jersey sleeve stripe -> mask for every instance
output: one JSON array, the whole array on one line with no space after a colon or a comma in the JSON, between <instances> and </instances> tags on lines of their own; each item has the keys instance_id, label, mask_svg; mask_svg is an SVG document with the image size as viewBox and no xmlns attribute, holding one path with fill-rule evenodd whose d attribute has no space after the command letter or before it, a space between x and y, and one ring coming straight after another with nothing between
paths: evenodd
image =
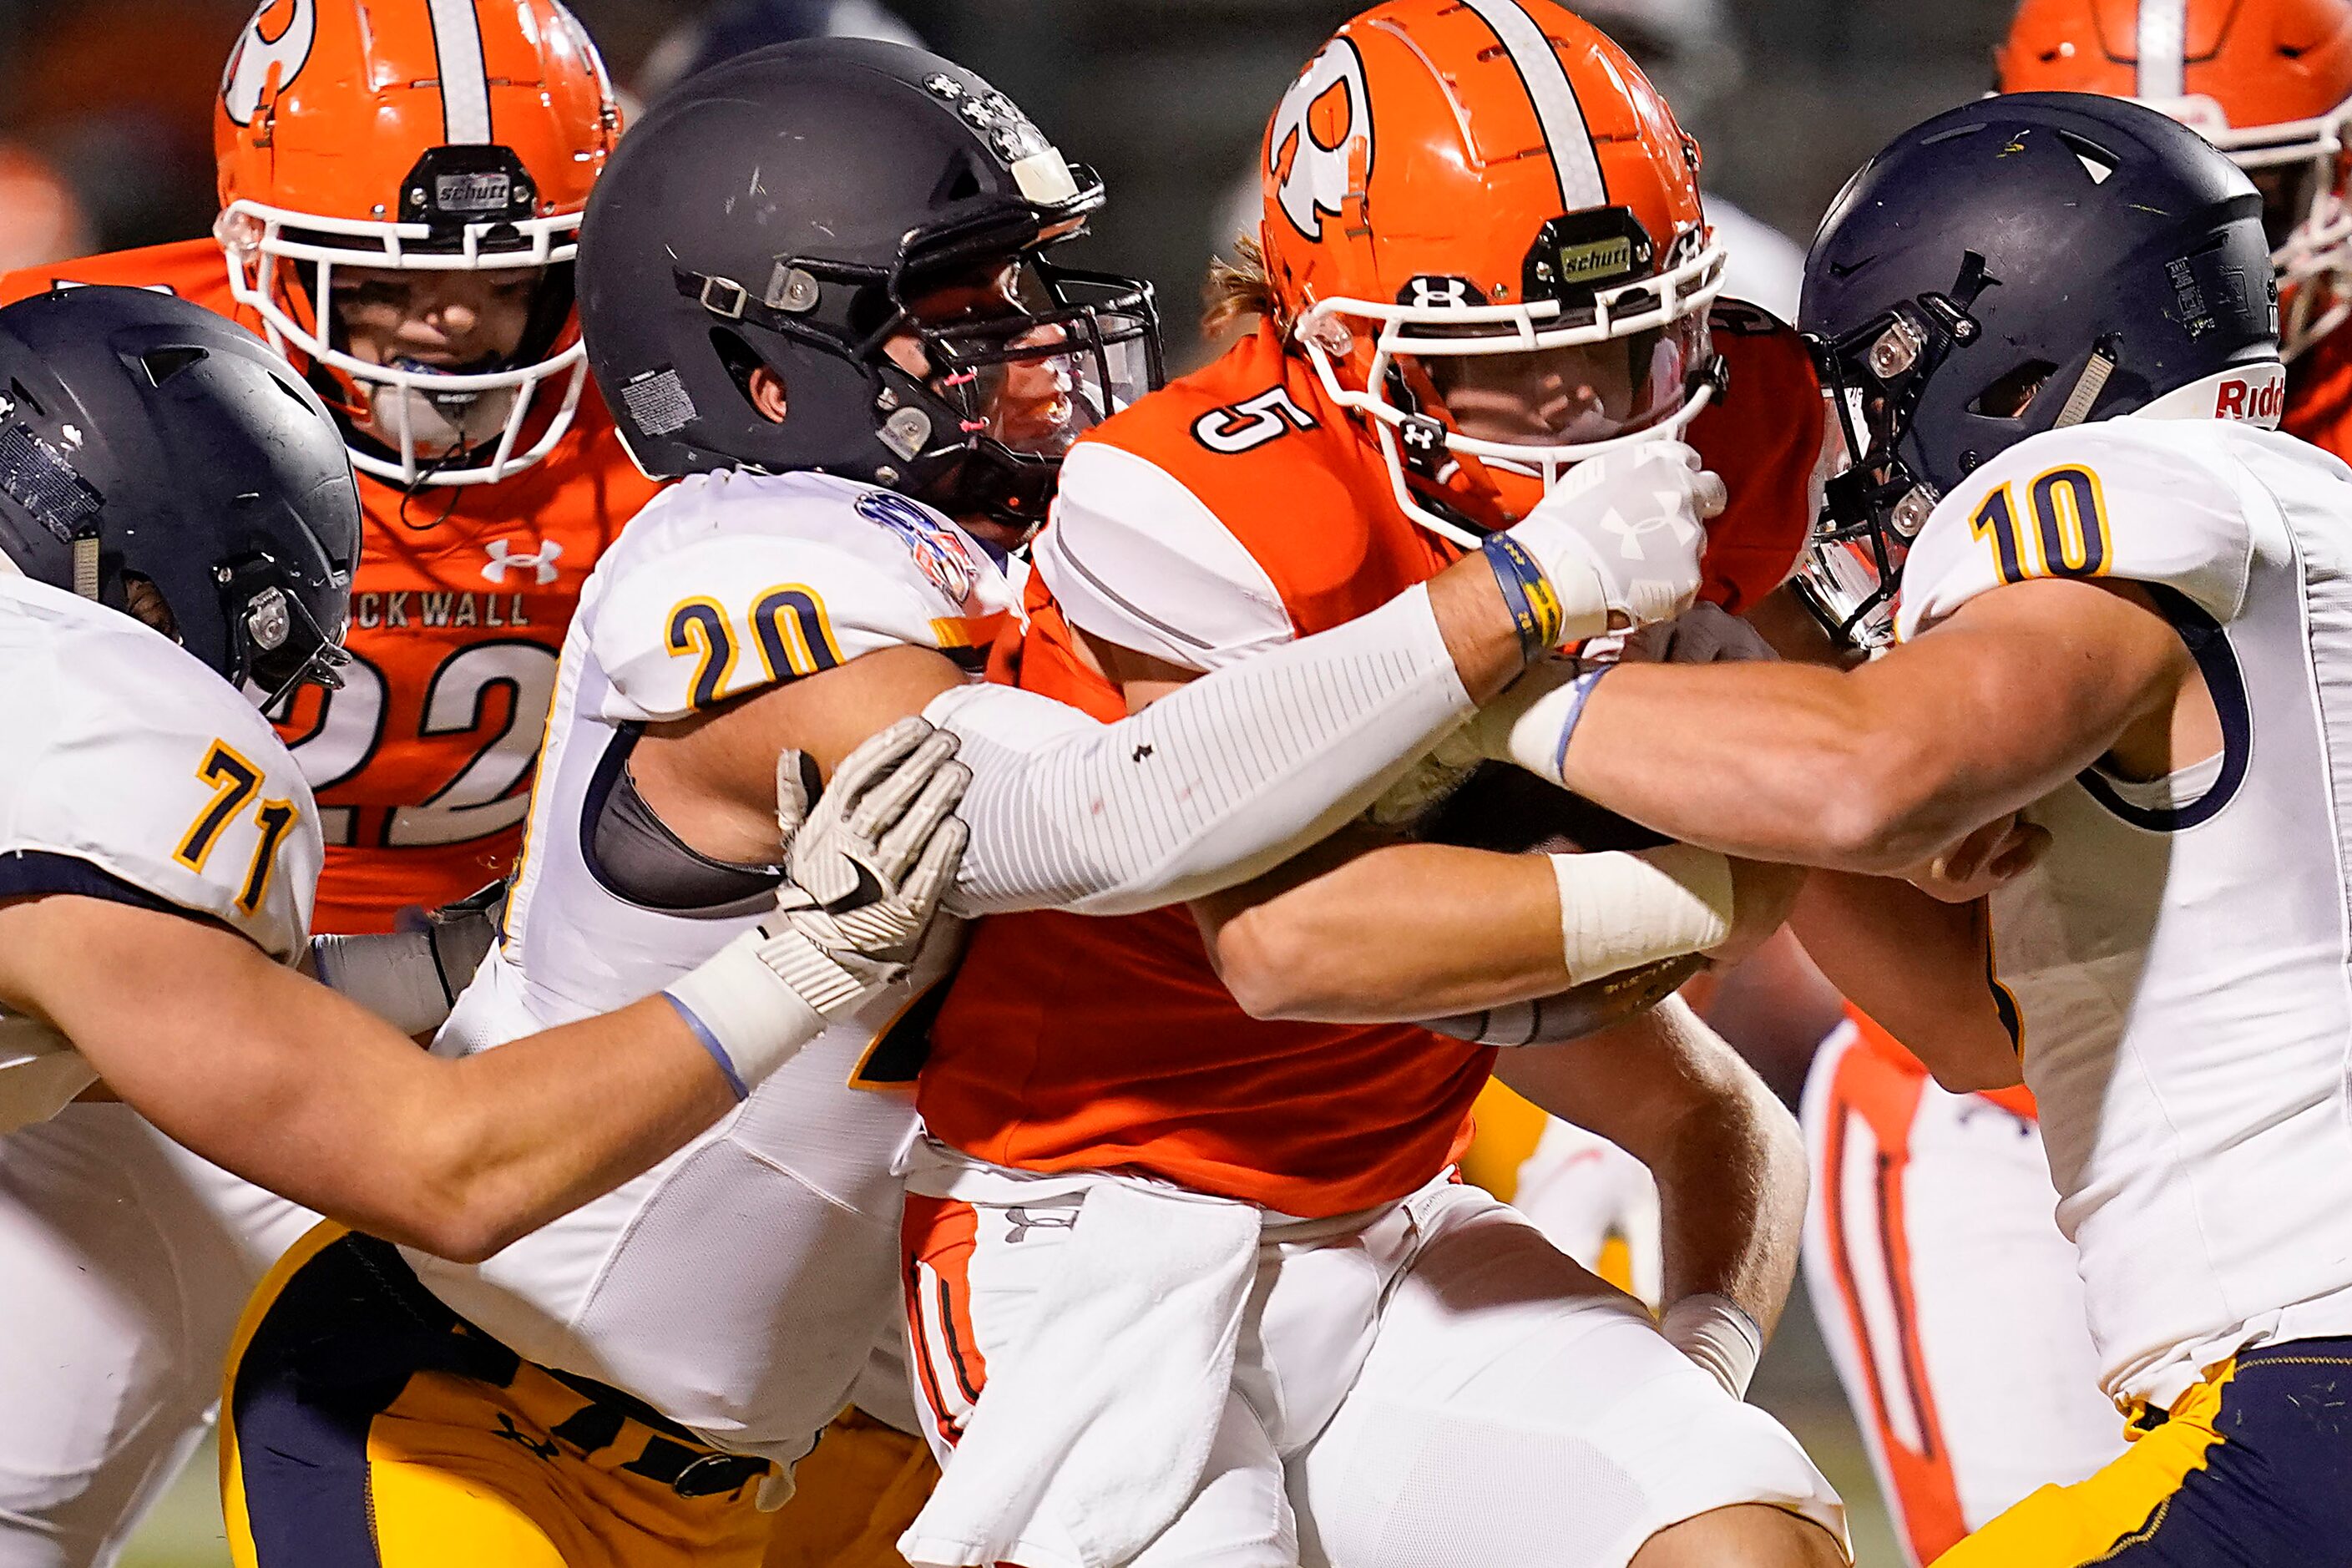
<instances>
[{"instance_id":1,"label":"jersey sleeve stripe","mask_svg":"<svg viewBox=\"0 0 2352 1568\"><path fill-rule=\"evenodd\" d=\"M163 913L207 915L208 911L192 910L156 895L77 857L46 851L15 851L0 854L0 898L63 894L100 899Z\"/></svg>"}]
</instances>

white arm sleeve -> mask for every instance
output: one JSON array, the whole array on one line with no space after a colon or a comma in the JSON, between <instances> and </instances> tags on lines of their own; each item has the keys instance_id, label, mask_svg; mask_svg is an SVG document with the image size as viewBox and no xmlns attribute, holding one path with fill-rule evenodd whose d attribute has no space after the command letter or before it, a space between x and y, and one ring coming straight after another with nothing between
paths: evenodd
<instances>
[{"instance_id":1,"label":"white arm sleeve","mask_svg":"<svg viewBox=\"0 0 2352 1568\"><path fill-rule=\"evenodd\" d=\"M960 810L972 834L951 908L971 915L1049 906L1090 914L1122 914L1188 900L1258 876L1356 816L1472 710L1423 588L1416 586L1358 620L1226 666L1186 685L1129 719L1107 725L1037 694L993 685L961 688L934 699L923 716L957 734L974 777Z\"/></svg>"}]
</instances>

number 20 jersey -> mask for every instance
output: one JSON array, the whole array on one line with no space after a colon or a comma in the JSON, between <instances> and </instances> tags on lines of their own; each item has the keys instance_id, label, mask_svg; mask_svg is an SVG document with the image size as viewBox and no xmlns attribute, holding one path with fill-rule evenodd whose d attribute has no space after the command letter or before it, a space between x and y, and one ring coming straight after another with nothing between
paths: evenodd
<instances>
[{"instance_id":1,"label":"number 20 jersey","mask_svg":"<svg viewBox=\"0 0 2352 1568\"><path fill-rule=\"evenodd\" d=\"M1990 974L2039 1108L2062 1227L2077 1245L2104 1387L2116 1399L2167 1405L2207 1369L2252 1342L2352 1333L2352 468L2290 436L2223 419L2130 417L2052 431L2016 444L1970 476L1929 516L1905 565L1897 632L1916 639L1979 595L2033 576L2102 577L2144 584L2196 658L2221 722L2222 752L2156 781L2127 780L2095 764L2029 808L2053 841L2040 865L1990 899Z\"/></svg>"},{"instance_id":2,"label":"number 20 jersey","mask_svg":"<svg viewBox=\"0 0 2352 1568\"><path fill-rule=\"evenodd\" d=\"M901 496L834 477L718 472L680 480L632 521L590 580L568 636L505 938L463 995L436 1050L479 1049L646 997L715 952L772 905L772 881L738 874L714 903L653 894L598 858L599 831L642 731L887 647L931 647L974 667L1014 608L1010 588L979 546L944 518ZM952 964L958 935L942 921L911 973L807 1046L716 1127L649 1172L514 1244L478 1268L408 1255L421 1279L453 1308L527 1359L614 1384L720 1446L792 1464L843 1405L877 1335L896 1321L900 1185L890 1167L913 1130L911 1004Z\"/></svg>"},{"instance_id":3,"label":"number 20 jersey","mask_svg":"<svg viewBox=\"0 0 2352 1568\"><path fill-rule=\"evenodd\" d=\"M329 931L387 931L400 907L446 903L506 873L514 858L564 629L597 556L657 489L632 467L593 387L584 388L573 426L546 459L496 484L407 491L360 474L364 520L341 691L305 689L287 713L273 716L318 795L327 859L318 895L317 928ZM55 264L0 277L0 304L47 289L58 280L164 289L253 328L257 322L231 299L222 248L209 238Z\"/></svg>"},{"instance_id":4,"label":"number 20 jersey","mask_svg":"<svg viewBox=\"0 0 2352 1568\"><path fill-rule=\"evenodd\" d=\"M0 567L0 897L61 892L192 915L233 929L276 959L292 962L303 946L320 853L312 797L288 752L251 703L194 658L125 615ZM90 1066L47 1025L0 1009L0 1133L55 1113L95 1079Z\"/></svg>"}]
</instances>

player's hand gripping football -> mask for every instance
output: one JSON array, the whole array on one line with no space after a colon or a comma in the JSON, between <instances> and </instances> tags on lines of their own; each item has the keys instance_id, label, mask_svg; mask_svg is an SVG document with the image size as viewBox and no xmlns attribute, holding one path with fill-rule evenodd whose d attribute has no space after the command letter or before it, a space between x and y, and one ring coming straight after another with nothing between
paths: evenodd
<instances>
[{"instance_id":1,"label":"player's hand gripping football","mask_svg":"<svg viewBox=\"0 0 2352 1568\"><path fill-rule=\"evenodd\" d=\"M1545 584L1528 585L1531 599L1548 590L1557 603L1557 628L1549 641L1562 649L1612 630L1624 630L1675 616L1690 605L1700 584L1706 521L1720 513L1727 502L1723 481L1704 468L1698 453L1682 442L1659 438L1604 453L1578 463L1521 521L1500 536L1539 567Z\"/></svg>"},{"instance_id":2,"label":"player's hand gripping football","mask_svg":"<svg viewBox=\"0 0 2352 1568\"><path fill-rule=\"evenodd\" d=\"M778 759L778 817L784 877L773 912L665 991L719 1063L740 1098L831 1024L843 1020L909 967L960 868L969 832L953 813L971 780L968 767L954 759L958 740L919 718L909 718L870 738L849 755L813 805L814 780L801 752L786 751Z\"/></svg>"}]
</instances>

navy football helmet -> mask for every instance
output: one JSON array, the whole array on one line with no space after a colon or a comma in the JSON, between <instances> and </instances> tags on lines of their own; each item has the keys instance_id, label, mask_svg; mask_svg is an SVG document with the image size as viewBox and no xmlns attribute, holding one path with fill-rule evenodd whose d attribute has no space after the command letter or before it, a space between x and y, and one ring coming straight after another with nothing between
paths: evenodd
<instances>
[{"instance_id":1,"label":"navy football helmet","mask_svg":"<svg viewBox=\"0 0 2352 1568\"><path fill-rule=\"evenodd\" d=\"M1016 106L973 73L912 47L868 39L829 38L771 46L684 81L630 130L595 188L583 228L577 283L589 363L632 455L646 473L663 478L732 466L835 473L898 489L959 518L988 518L1020 531L1041 522L1063 454L1079 435L1159 382L1159 331L1148 284L1056 267L1044 252L1078 235L1105 195L1094 172L1068 163ZM750 380L762 367L782 381L788 407L780 424L754 407ZM926 314L925 297L952 289L984 297L952 321Z\"/></svg>"},{"instance_id":2,"label":"navy football helmet","mask_svg":"<svg viewBox=\"0 0 2352 1568\"><path fill-rule=\"evenodd\" d=\"M342 434L316 394L258 338L215 313L163 293L116 286L58 289L0 309L0 549L23 574L155 622L218 674L273 700L307 679L335 686L361 536L361 505Z\"/></svg>"},{"instance_id":3,"label":"navy football helmet","mask_svg":"<svg viewBox=\"0 0 2352 1568\"><path fill-rule=\"evenodd\" d=\"M1839 639L1869 648L1891 641L1893 595L1908 547L1937 501L1976 467L2021 439L2053 428L2133 413L2181 388L2279 357L2277 297L2257 189L2230 160L2176 121L2126 100L2070 92L1988 97L1936 117L1901 135L1853 178L1828 214L1808 258L1800 320L1832 404L1823 510L1796 582L1801 595Z\"/></svg>"}]
</instances>

